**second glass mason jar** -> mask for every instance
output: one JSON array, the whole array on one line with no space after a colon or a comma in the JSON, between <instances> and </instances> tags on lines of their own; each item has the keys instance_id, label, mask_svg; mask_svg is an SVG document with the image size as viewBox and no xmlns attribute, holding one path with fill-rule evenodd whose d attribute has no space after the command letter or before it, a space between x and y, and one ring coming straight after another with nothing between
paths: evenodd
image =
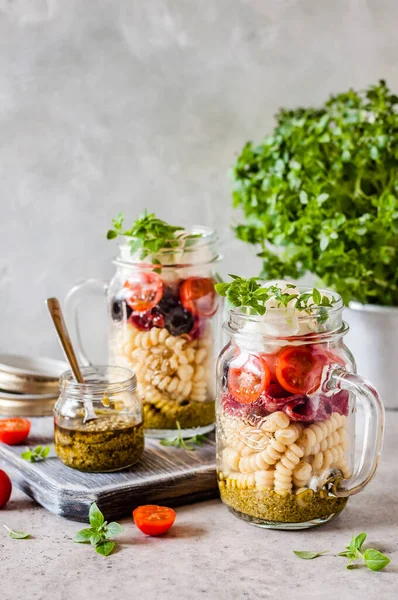
<instances>
[{"instance_id":1,"label":"second glass mason jar","mask_svg":"<svg viewBox=\"0 0 398 600\"><path fill-rule=\"evenodd\" d=\"M216 357L219 352L221 300L213 289L218 277L215 268L221 257L218 253L218 238L213 230L197 226L186 232L190 241L181 248L164 248L151 257L141 259L140 252L130 252L134 240L125 237L119 247L119 254L115 261L116 271L109 285L95 280L89 280L73 288L67 297L67 311L71 328L75 327L79 358L85 364L89 362L80 341L77 309L82 293L106 293L108 300L109 324L109 363L131 368L137 376L137 395L142 400L146 433L153 437L163 437L174 434L178 424L184 437L214 429L215 407L214 373Z\"/></svg>"},{"instance_id":2,"label":"second glass mason jar","mask_svg":"<svg viewBox=\"0 0 398 600\"><path fill-rule=\"evenodd\" d=\"M301 313L287 308L269 308L263 317L244 307L231 310L224 329L231 338L219 357L217 373L217 470L221 499L235 515L253 524L268 528L299 529L315 526L328 521L340 513L350 496L362 490L375 473L382 442L383 426L383 405L373 386L356 374L353 357L342 341L349 328L342 320L343 302L334 294L336 300L331 307L311 306ZM363 419L356 428L356 409L361 409ZM359 454L359 461L355 462L356 450ZM312 290L299 289L303 293Z\"/></svg>"},{"instance_id":3,"label":"second glass mason jar","mask_svg":"<svg viewBox=\"0 0 398 600\"><path fill-rule=\"evenodd\" d=\"M62 462L69 467L88 472L105 472L121 470L134 465L140 457L144 449L144 431L141 402L136 398L136 380L131 371L120 367L100 366L81 368L84 383L76 383L70 370L66 372L60 377L60 396L54 408L54 440L56 453Z\"/></svg>"}]
</instances>

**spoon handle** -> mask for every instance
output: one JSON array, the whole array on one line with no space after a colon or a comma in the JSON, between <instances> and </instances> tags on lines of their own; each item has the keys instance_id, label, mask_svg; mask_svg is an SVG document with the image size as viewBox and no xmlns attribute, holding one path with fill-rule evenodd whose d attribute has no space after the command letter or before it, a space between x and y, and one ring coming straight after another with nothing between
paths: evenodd
<instances>
[{"instance_id":1,"label":"spoon handle","mask_svg":"<svg viewBox=\"0 0 398 600\"><path fill-rule=\"evenodd\" d=\"M58 298L48 298L46 301L47 306L51 316L64 352L71 368L75 379L79 383L84 383L84 382L73 347L63 316L60 304Z\"/></svg>"}]
</instances>

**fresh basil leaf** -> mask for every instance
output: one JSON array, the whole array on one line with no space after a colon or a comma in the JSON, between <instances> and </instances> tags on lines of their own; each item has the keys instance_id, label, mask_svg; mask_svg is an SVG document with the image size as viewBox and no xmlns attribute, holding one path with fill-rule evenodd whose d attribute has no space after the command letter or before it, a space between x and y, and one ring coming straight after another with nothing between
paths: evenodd
<instances>
[{"instance_id":1,"label":"fresh basil leaf","mask_svg":"<svg viewBox=\"0 0 398 600\"><path fill-rule=\"evenodd\" d=\"M92 533L89 540L92 546L96 546L103 541L106 536L102 533L97 531Z\"/></svg>"},{"instance_id":2,"label":"fresh basil leaf","mask_svg":"<svg viewBox=\"0 0 398 600\"><path fill-rule=\"evenodd\" d=\"M352 543L354 548L360 552L361 552L362 546L366 539L367 535L366 533L360 533L358 536L354 537L353 538Z\"/></svg>"},{"instance_id":3,"label":"fresh basil leaf","mask_svg":"<svg viewBox=\"0 0 398 600\"><path fill-rule=\"evenodd\" d=\"M92 528L97 529L103 525L105 519L103 514L100 510L95 502L90 506L89 515L89 521Z\"/></svg>"},{"instance_id":4,"label":"fresh basil leaf","mask_svg":"<svg viewBox=\"0 0 398 600\"><path fill-rule=\"evenodd\" d=\"M93 535L94 531L92 528L84 528L75 534L74 539L73 537L73 542L80 543L89 543L92 535Z\"/></svg>"},{"instance_id":5,"label":"fresh basil leaf","mask_svg":"<svg viewBox=\"0 0 398 600\"><path fill-rule=\"evenodd\" d=\"M8 526L4 525L3 525L6 530L8 531L9 537L11 537L13 539L25 539L30 538L30 534L22 531L15 531L11 530Z\"/></svg>"},{"instance_id":6,"label":"fresh basil leaf","mask_svg":"<svg viewBox=\"0 0 398 600\"><path fill-rule=\"evenodd\" d=\"M44 460L48 456L51 450L50 446L48 446L44 448L41 453L41 456Z\"/></svg>"},{"instance_id":7,"label":"fresh basil leaf","mask_svg":"<svg viewBox=\"0 0 398 600\"><path fill-rule=\"evenodd\" d=\"M336 555L338 556L351 558L352 559L356 557L356 554L353 555L351 551L350 550L346 550L346 551L341 552Z\"/></svg>"},{"instance_id":8,"label":"fresh basil leaf","mask_svg":"<svg viewBox=\"0 0 398 600\"><path fill-rule=\"evenodd\" d=\"M364 553L364 557L366 566L373 571L378 571L384 568L390 563L390 559L377 550L373 549L366 549Z\"/></svg>"},{"instance_id":9,"label":"fresh basil leaf","mask_svg":"<svg viewBox=\"0 0 398 600\"><path fill-rule=\"evenodd\" d=\"M110 541L105 541L98 544L95 548L96 552L106 557L112 553L115 547L115 543Z\"/></svg>"},{"instance_id":10,"label":"fresh basil leaf","mask_svg":"<svg viewBox=\"0 0 398 600\"><path fill-rule=\"evenodd\" d=\"M119 535L123 532L123 528L116 522L112 522L107 525L104 534L107 539L109 539L115 536Z\"/></svg>"},{"instance_id":11,"label":"fresh basil leaf","mask_svg":"<svg viewBox=\"0 0 398 600\"><path fill-rule=\"evenodd\" d=\"M299 558L303 559L308 560L314 559L323 555L327 553L328 551L315 552L307 551L293 551L295 555Z\"/></svg>"}]
</instances>

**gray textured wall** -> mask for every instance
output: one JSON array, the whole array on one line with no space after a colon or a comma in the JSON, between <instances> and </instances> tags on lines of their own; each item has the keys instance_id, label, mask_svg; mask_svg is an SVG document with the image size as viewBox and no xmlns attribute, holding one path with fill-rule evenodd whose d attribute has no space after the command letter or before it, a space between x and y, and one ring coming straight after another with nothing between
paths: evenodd
<instances>
[{"instance_id":1,"label":"gray textured wall","mask_svg":"<svg viewBox=\"0 0 398 600\"><path fill-rule=\"evenodd\" d=\"M394 0L139 0L0 0L0 237L1 351L49 354L59 353L43 304L45 296L57 294L62 298L73 282L90 276L109 277L114 246L103 237L112 216L121 209L132 218L146 206L164 218L184 224L195 222L216 226L224 239L225 263L223 269L255 274L257 263L248 247L234 240L228 230L232 216L226 171L246 139L259 139L271 127L273 115L279 106L322 102L329 93L351 86L364 86L384 76L397 90L398 37L396 32L398 2ZM103 336L101 318L91 337Z\"/></svg>"}]
</instances>

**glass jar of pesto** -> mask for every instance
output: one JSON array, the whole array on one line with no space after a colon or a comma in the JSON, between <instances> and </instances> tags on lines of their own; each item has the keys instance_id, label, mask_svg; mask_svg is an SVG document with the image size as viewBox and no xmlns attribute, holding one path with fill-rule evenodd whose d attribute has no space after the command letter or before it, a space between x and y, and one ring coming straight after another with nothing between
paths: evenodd
<instances>
[{"instance_id":1,"label":"glass jar of pesto","mask_svg":"<svg viewBox=\"0 0 398 600\"><path fill-rule=\"evenodd\" d=\"M54 440L56 453L61 461L69 467L88 472L107 472L120 470L135 465L144 450L144 436L142 410L142 405L136 394L136 378L130 370L121 367L105 366L89 366L81 369L85 384L75 382L71 371L67 371L60 377L60 396L54 408Z\"/></svg>"},{"instance_id":2,"label":"glass jar of pesto","mask_svg":"<svg viewBox=\"0 0 398 600\"><path fill-rule=\"evenodd\" d=\"M342 511L349 497L363 489L375 474L382 442L384 415L382 401L373 386L357 374L353 357L342 341L349 328L342 319L343 303L340 297L327 291L299 288L288 282L253 282L248 285L242 281L232 284L222 284L216 287L235 303L223 328L231 339L220 355L217 371L217 470L221 499L236 516L260 527L282 529L302 529L328 522ZM244 304L239 305L241 290Z\"/></svg>"},{"instance_id":3,"label":"glass jar of pesto","mask_svg":"<svg viewBox=\"0 0 398 600\"><path fill-rule=\"evenodd\" d=\"M216 265L221 258L218 252L219 236L212 230L202 226L193 226L190 230L170 225L148 214L138 219L129 231L121 231L120 224L114 220L115 229L107 233L109 238L120 236L119 254L115 260L116 271L109 285L92 279L73 288L67 297L66 310L81 364L87 364L88 358L80 342L81 337L78 325L78 309L84 295L106 294L108 303L109 325L109 363L130 368L135 372L137 379L137 394L142 401L146 435L159 438L175 435L178 422L183 437L206 433L214 429L215 415L215 363L220 347L222 300L215 292L214 285L217 281Z\"/></svg>"}]
</instances>

